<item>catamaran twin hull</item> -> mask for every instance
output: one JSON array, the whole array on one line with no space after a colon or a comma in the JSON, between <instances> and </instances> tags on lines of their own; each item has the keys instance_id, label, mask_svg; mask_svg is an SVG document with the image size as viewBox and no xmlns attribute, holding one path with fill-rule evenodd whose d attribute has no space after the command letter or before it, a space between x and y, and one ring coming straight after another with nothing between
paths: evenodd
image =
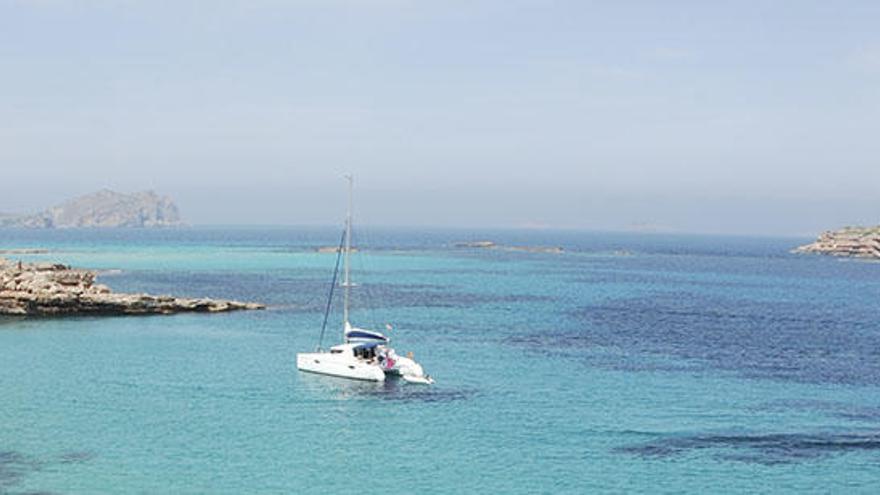
<instances>
[{"instance_id":1,"label":"catamaran twin hull","mask_svg":"<svg viewBox=\"0 0 880 495\"><path fill-rule=\"evenodd\" d=\"M302 371L328 375L345 378L369 381L385 381L385 373L377 364L364 362L339 353L323 352L303 353L297 354L297 368Z\"/></svg>"},{"instance_id":2,"label":"catamaran twin hull","mask_svg":"<svg viewBox=\"0 0 880 495\"><path fill-rule=\"evenodd\" d=\"M398 356L392 348L376 343L354 343L350 342L332 347L329 351L297 354L297 368L302 371L360 380L384 382L386 375L400 376L409 383L426 384L433 384L434 380L430 376L425 374L422 366L410 357Z\"/></svg>"}]
</instances>

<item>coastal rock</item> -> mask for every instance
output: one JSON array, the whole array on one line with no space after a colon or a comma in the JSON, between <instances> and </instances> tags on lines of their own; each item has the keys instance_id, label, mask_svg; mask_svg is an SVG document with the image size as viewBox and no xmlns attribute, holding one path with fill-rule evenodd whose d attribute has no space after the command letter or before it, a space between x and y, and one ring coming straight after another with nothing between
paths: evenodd
<instances>
[{"instance_id":1,"label":"coastal rock","mask_svg":"<svg viewBox=\"0 0 880 495\"><path fill-rule=\"evenodd\" d=\"M455 247L464 248L479 248L488 249L497 247L497 244L495 242L486 240L482 240L478 241L470 241L460 242L454 243Z\"/></svg>"},{"instance_id":2,"label":"coastal rock","mask_svg":"<svg viewBox=\"0 0 880 495\"><path fill-rule=\"evenodd\" d=\"M48 263L11 263L0 258L0 315L23 315L36 316L74 314L124 315L135 314L169 314L183 312L219 312L264 309L263 304L202 298L194 299L144 294L131 294L113 293L107 286L95 283L96 273L88 270L76 269L62 264Z\"/></svg>"},{"instance_id":3,"label":"coastal rock","mask_svg":"<svg viewBox=\"0 0 880 495\"><path fill-rule=\"evenodd\" d=\"M11 215L0 216L0 227L45 228L136 227L134 228L176 226L181 224L178 208L170 198L157 195L153 190L131 194L124 194L108 190L104 190L73 199L34 215L11 216Z\"/></svg>"},{"instance_id":4,"label":"coastal rock","mask_svg":"<svg viewBox=\"0 0 880 495\"><path fill-rule=\"evenodd\" d=\"M502 249L510 251L516 251L532 253L555 254L561 254L565 251L562 247L556 246L504 246L500 248Z\"/></svg>"},{"instance_id":5,"label":"coastal rock","mask_svg":"<svg viewBox=\"0 0 880 495\"><path fill-rule=\"evenodd\" d=\"M458 248L475 249L500 250L505 251L550 254L563 254L564 248L557 246L511 246L499 245L493 241L485 240L476 241L458 242L453 245Z\"/></svg>"},{"instance_id":6,"label":"coastal rock","mask_svg":"<svg viewBox=\"0 0 880 495\"><path fill-rule=\"evenodd\" d=\"M845 257L880 259L880 226L874 227L846 227L840 230L823 232L815 242L796 248L791 252L798 253L814 253Z\"/></svg>"},{"instance_id":7,"label":"coastal rock","mask_svg":"<svg viewBox=\"0 0 880 495\"><path fill-rule=\"evenodd\" d=\"M339 253L341 249L337 246L323 246L317 248L315 252L325 254L330 253ZM354 253L358 252L358 248L352 247L350 252Z\"/></svg>"}]
</instances>

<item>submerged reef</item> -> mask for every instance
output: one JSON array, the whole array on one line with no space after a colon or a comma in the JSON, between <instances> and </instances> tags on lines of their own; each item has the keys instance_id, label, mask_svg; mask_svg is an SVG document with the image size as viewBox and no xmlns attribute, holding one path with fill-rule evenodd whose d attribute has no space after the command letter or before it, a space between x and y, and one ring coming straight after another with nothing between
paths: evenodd
<instances>
[{"instance_id":1,"label":"submerged reef","mask_svg":"<svg viewBox=\"0 0 880 495\"><path fill-rule=\"evenodd\" d=\"M181 298L163 295L113 293L108 286L95 283L96 272L54 263L31 263L13 262L0 257L0 315L44 316L59 315L111 315L170 314L184 312L217 312L264 309L263 304L201 298Z\"/></svg>"}]
</instances>

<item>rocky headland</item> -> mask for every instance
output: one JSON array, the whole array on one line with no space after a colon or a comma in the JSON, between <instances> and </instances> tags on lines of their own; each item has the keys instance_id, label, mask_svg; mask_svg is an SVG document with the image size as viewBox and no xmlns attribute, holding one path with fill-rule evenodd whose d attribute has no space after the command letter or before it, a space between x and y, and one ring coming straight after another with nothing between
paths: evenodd
<instances>
[{"instance_id":1,"label":"rocky headland","mask_svg":"<svg viewBox=\"0 0 880 495\"><path fill-rule=\"evenodd\" d=\"M169 197L159 195L152 191L147 191L130 194L124 194L109 190L101 191L72 199L36 214L18 215L0 215L0 227L35 228L139 228L179 226L181 222L178 208Z\"/></svg>"},{"instance_id":2,"label":"rocky headland","mask_svg":"<svg viewBox=\"0 0 880 495\"><path fill-rule=\"evenodd\" d=\"M815 253L835 256L880 259L880 226L873 227L846 227L840 230L823 232L815 242L793 249L794 253Z\"/></svg>"},{"instance_id":3,"label":"rocky headland","mask_svg":"<svg viewBox=\"0 0 880 495\"><path fill-rule=\"evenodd\" d=\"M0 315L44 316L65 315L125 315L170 314L184 312L219 312L264 309L263 304L201 298L196 299L161 295L113 293L109 287L95 283L96 273L92 271L72 268L63 264L45 263L21 263L0 258Z\"/></svg>"}]
</instances>

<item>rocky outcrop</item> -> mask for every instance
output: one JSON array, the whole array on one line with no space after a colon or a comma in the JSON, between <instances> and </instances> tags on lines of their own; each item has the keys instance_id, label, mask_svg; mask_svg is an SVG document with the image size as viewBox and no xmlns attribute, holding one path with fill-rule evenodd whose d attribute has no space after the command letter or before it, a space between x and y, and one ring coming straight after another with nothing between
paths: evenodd
<instances>
[{"instance_id":1,"label":"rocky outcrop","mask_svg":"<svg viewBox=\"0 0 880 495\"><path fill-rule=\"evenodd\" d=\"M316 252L324 254L331 253L339 253L341 249L336 246L324 246L316 248ZM355 253L358 252L358 249L354 247L351 248L351 253Z\"/></svg>"},{"instance_id":2,"label":"rocky outcrop","mask_svg":"<svg viewBox=\"0 0 880 495\"><path fill-rule=\"evenodd\" d=\"M113 293L109 287L95 283L96 272L72 268L63 264L14 262L0 258L0 315L16 315L35 316L80 314L105 315L167 314L183 312L222 312L226 311L264 309L262 304L223 300L178 298L171 296L157 296L145 294L133 294Z\"/></svg>"},{"instance_id":3,"label":"rocky outcrop","mask_svg":"<svg viewBox=\"0 0 880 495\"><path fill-rule=\"evenodd\" d=\"M28 228L76 228L105 227L163 227L181 225L178 208L170 198L157 195L153 190L131 194L124 194L108 190L103 190L73 199L34 215L12 216L8 215L0 216L0 226Z\"/></svg>"},{"instance_id":4,"label":"rocky outcrop","mask_svg":"<svg viewBox=\"0 0 880 495\"><path fill-rule=\"evenodd\" d=\"M834 231L828 231L821 234L815 242L797 248L792 252L799 253L815 253L836 256L880 259L880 226L875 227L848 227Z\"/></svg>"},{"instance_id":5,"label":"rocky outcrop","mask_svg":"<svg viewBox=\"0 0 880 495\"><path fill-rule=\"evenodd\" d=\"M565 251L562 247L554 246L510 246L500 245L492 241L486 240L470 241L453 243L456 248L477 249L484 249L532 253L555 254L561 254Z\"/></svg>"},{"instance_id":6,"label":"rocky outcrop","mask_svg":"<svg viewBox=\"0 0 880 495\"><path fill-rule=\"evenodd\" d=\"M478 248L487 249L496 248L497 246L496 242L485 240L478 241L472 241L458 242L454 244L455 247L462 248Z\"/></svg>"}]
</instances>

